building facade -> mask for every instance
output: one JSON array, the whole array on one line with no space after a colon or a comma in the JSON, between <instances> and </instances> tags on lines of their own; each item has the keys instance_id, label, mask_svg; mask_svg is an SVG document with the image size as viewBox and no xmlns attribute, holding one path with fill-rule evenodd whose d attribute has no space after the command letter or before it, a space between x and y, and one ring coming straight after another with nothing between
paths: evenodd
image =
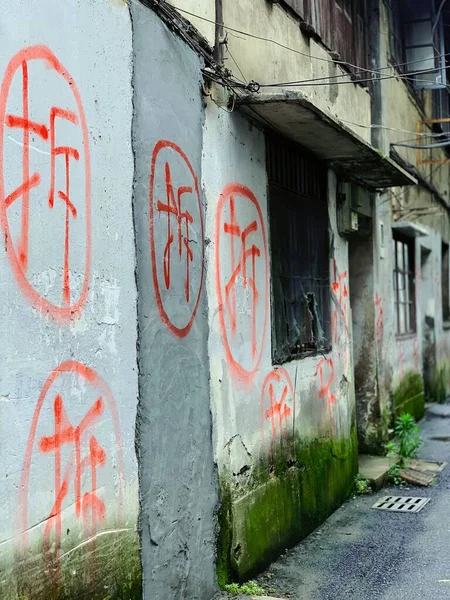
<instances>
[{"instance_id":1,"label":"building facade","mask_svg":"<svg viewBox=\"0 0 450 600\"><path fill-rule=\"evenodd\" d=\"M49 0L31 8L22 0L15 0L1 18L4 39L0 47L1 219L3 238L0 272L4 300L1 314L0 443L3 513L0 542L0 596L5 599L96 598L210 599L221 584L251 577L287 548L306 536L342 503L353 488L360 453L383 453L395 417L406 411L421 419L425 400L442 401L449 392L450 345L448 92L446 82L447 30L450 12L438 1L352 0L175 0L91 0L62 7Z\"/></svg>"}]
</instances>

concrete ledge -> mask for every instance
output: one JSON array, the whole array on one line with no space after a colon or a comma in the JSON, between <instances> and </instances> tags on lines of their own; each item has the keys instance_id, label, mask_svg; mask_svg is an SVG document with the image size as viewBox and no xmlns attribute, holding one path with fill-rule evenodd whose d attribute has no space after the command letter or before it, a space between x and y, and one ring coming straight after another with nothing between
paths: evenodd
<instances>
[{"instance_id":1,"label":"concrete ledge","mask_svg":"<svg viewBox=\"0 0 450 600\"><path fill-rule=\"evenodd\" d=\"M389 469L397 462L394 457L386 457L363 455L359 455L359 471L360 477L369 481L373 490L378 490L382 488L387 481Z\"/></svg>"}]
</instances>

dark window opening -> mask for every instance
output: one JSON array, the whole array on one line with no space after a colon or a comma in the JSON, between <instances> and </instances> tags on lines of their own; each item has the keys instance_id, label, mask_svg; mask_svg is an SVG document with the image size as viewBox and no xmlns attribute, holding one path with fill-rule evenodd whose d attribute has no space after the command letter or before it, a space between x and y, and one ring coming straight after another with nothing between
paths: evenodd
<instances>
[{"instance_id":1,"label":"dark window opening","mask_svg":"<svg viewBox=\"0 0 450 600\"><path fill-rule=\"evenodd\" d=\"M341 65L353 74L360 75L363 80L367 74L358 67L365 69L369 68L369 59L368 12L365 0L281 0L288 6L319 36L325 47L338 54L341 61L349 65ZM357 65L356 69L353 65Z\"/></svg>"},{"instance_id":2,"label":"dark window opening","mask_svg":"<svg viewBox=\"0 0 450 600\"><path fill-rule=\"evenodd\" d=\"M395 264L394 269L394 293L397 327L397 335L403 335L410 334L416 332L415 304L414 253L414 241L395 236L393 242Z\"/></svg>"},{"instance_id":3,"label":"dark window opening","mask_svg":"<svg viewBox=\"0 0 450 600\"><path fill-rule=\"evenodd\" d=\"M441 277L442 299L442 307L443 321L445 322L450 321L450 309L449 286L450 283L449 278L449 270L450 266L449 255L449 245L446 243L442 243L441 270Z\"/></svg>"},{"instance_id":4,"label":"dark window opening","mask_svg":"<svg viewBox=\"0 0 450 600\"><path fill-rule=\"evenodd\" d=\"M331 346L329 251L327 192L327 170L322 164L308 156L297 146L279 138L270 136L267 140L267 167L269 182L269 209L271 242L272 320L273 325L272 346L273 362L278 364L302 355L329 350Z\"/></svg>"},{"instance_id":5,"label":"dark window opening","mask_svg":"<svg viewBox=\"0 0 450 600\"><path fill-rule=\"evenodd\" d=\"M416 90L427 89L446 89L447 85L446 76L446 55L449 46L446 31L447 24L444 18L445 11L438 9L438 0L388 0L387 5L389 12L390 44L390 52L392 61L401 73L410 73L410 78L404 82Z\"/></svg>"},{"instance_id":6,"label":"dark window opening","mask_svg":"<svg viewBox=\"0 0 450 600\"><path fill-rule=\"evenodd\" d=\"M390 39L390 51L392 62L397 65L400 72L404 72L406 67L405 62L405 48L404 27L403 6L401 2L394 1L390 3L389 17Z\"/></svg>"}]
</instances>

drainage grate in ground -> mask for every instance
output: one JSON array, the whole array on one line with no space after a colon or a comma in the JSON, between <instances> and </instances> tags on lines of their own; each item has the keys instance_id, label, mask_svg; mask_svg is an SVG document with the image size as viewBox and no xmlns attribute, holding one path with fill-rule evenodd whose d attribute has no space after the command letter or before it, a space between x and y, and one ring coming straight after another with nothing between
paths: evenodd
<instances>
[{"instance_id":1,"label":"drainage grate in ground","mask_svg":"<svg viewBox=\"0 0 450 600\"><path fill-rule=\"evenodd\" d=\"M386 496L377 501L371 508L382 510L407 513L417 513L429 502L430 498L420 497L408 497Z\"/></svg>"}]
</instances>

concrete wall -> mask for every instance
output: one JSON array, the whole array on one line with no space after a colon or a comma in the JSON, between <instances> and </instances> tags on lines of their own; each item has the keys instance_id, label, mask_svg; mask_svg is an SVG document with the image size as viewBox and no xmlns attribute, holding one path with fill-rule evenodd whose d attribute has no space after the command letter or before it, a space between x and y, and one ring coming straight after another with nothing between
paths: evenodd
<instances>
[{"instance_id":1,"label":"concrete wall","mask_svg":"<svg viewBox=\"0 0 450 600\"><path fill-rule=\"evenodd\" d=\"M204 200L201 186L202 128L204 116L201 94L201 64L197 55L164 26L154 12L134 2L131 7L134 37L134 109L133 141L136 165L133 200L136 230L139 340L139 383L140 396L137 443L140 468L141 535L145 598L208 600L215 591L215 556L214 513L218 499L212 448L207 345L208 327L203 256L208 236L204 230Z\"/></svg>"},{"instance_id":2,"label":"concrete wall","mask_svg":"<svg viewBox=\"0 0 450 600\"><path fill-rule=\"evenodd\" d=\"M139 598L141 585L136 524L138 507L137 472L134 444L138 388L136 358L136 289L134 277L134 241L131 202L133 171L131 140L132 99L131 74L132 30L126 3L89 0L82 3L29 2L16 0L1 15L0 71L3 77L0 98L1 141L2 249L0 256L0 278L2 294L0 361L0 501L3 509L0 525L0 595L2 599L99 598ZM18 189L29 180L29 190Z\"/></svg>"},{"instance_id":3,"label":"concrete wall","mask_svg":"<svg viewBox=\"0 0 450 600\"><path fill-rule=\"evenodd\" d=\"M315 86L288 89L299 91L322 110L329 112L332 116L345 121L345 125L367 141L370 141L370 97L367 90L361 86L350 84L350 77L345 77L346 73L332 61L330 54L321 43L306 37L299 29L300 20L281 3L264 0L223 0L223 18L227 28L227 46L224 50L225 65L238 80L255 81L262 84L268 84L325 78L338 76L340 82L347 81L349 85ZM214 45L214 29L210 22L215 20L214 0L174 0L173 5L202 18L196 18L184 12L180 13L193 23L210 44ZM285 88L281 87L269 88L271 92L280 92Z\"/></svg>"},{"instance_id":4,"label":"concrete wall","mask_svg":"<svg viewBox=\"0 0 450 600\"><path fill-rule=\"evenodd\" d=\"M443 398L450 390L450 377L448 373L448 332L442 320L441 262L441 242L449 240L450 222L447 209L439 203L429 188L421 185L391 190L379 198L379 206L382 212L388 207L393 216L385 215L386 258L379 258L379 285L392 278L393 260L390 237L390 221L408 221L420 223L429 232L429 236L417 238L415 242L417 332L413 335L383 341L383 353L380 357L380 369L385 368L386 363L392 364L387 379L391 379L395 404L403 404L412 393L409 388L418 391L419 380L415 376L411 384L411 374L416 373L425 378L425 390L430 399ZM423 91L415 94L405 81L392 78L381 81L380 130L378 137L382 151L389 151L390 144L414 139L418 120L432 117L431 92ZM448 202L449 165L419 165L416 149L395 147L402 159L414 166L419 174L437 191L443 202ZM380 3L380 62L386 65L390 59L388 14L384 3ZM390 299L389 311L383 310L384 320L392 312L391 327L396 330L395 310L393 290L386 290ZM447 157L442 149L421 152L423 159L443 160ZM418 411L419 416L423 411L423 399ZM383 326L385 335L390 327ZM427 128L423 126L423 132L430 132Z\"/></svg>"},{"instance_id":5,"label":"concrete wall","mask_svg":"<svg viewBox=\"0 0 450 600\"><path fill-rule=\"evenodd\" d=\"M331 173L329 178L330 244L330 276L333 283L335 258L338 285L334 290L331 318L335 324L333 352L324 357L318 356L292 361L278 368L272 366L271 353L270 245L264 134L241 116L220 110L211 103L207 106L204 133L203 180L207 202L206 225L207 290L208 294L210 335L208 344L211 369L211 398L214 421L214 450L219 469L222 504L219 517L221 529L219 540L218 569L219 583L233 577L244 578L265 564L277 553L305 535L342 501L353 478L356 453L354 422L354 400L351 349L351 311L343 286L348 284L347 244L336 232L335 203L335 179ZM254 220L257 225L250 243L259 249L252 278L257 291L256 297L240 276L236 281L235 292L227 295L226 287L238 264L240 245L236 243L234 256L224 223L229 223L232 197L234 201L236 222L243 229ZM274 392L277 404L286 392L280 411L284 418L271 420L270 387Z\"/></svg>"}]
</instances>

